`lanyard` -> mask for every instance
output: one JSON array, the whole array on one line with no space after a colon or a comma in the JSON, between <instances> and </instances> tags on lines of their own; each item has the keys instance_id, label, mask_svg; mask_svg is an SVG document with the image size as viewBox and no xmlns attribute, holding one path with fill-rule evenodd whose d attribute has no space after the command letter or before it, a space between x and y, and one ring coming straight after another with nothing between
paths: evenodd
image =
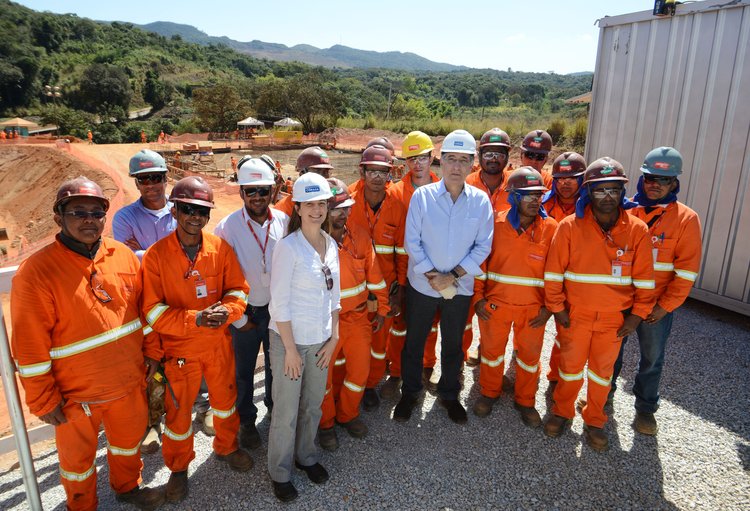
<instances>
[{"instance_id":1,"label":"lanyard","mask_svg":"<svg viewBox=\"0 0 750 511\"><path fill-rule=\"evenodd\" d=\"M262 254L262 259L264 271L266 267L266 250L269 242L269 238L271 227L272 214L269 208L268 215L268 220L269 224L267 230L264 243L262 245L253 227L250 219L247 220L247 224L256 242L261 250Z\"/></svg>"},{"instance_id":2,"label":"lanyard","mask_svg":"<svg viewBox=\"0 0 750 511\"><path fill-rule=\"evenodd\" d=\"M657 243L662 244L665 236L663 231L660 236L654 235L656 229L663 219L666 212L665 209L659 216L651 220L652 224L649 222L649 231L651 235L652 233L651 240L654 247Z\"/></svg>"},{"instance_id":3,"label":"lanyard","mask_svg":"<svg viewBox=\"0 0 750 511\"><path fill-rule=\"evenodd\" d=\"M533 243L534 243L534 239L536 224L537 220L536 219L532 222L531 227L530 235L531 241ZM519 225L519 230L522 232L518 235L521 236L529 232L527 229L525 229Z\"/></svg>"},{"instance_id":4,"label":"lanyard","mask_svg":"<svg viewBox=\"0 0 750 511\"><path fill-rule=\"evenodd\" d=\"M342 241L340 242L337 241L337 244L340 249L343 249L356 260L361 259L356 253L351 251L345 244L348 235L352 245L356 250L356 246L350 231L344 226L344 233L342 237Z\"/></svg>"},{"instance_id":5,"label":"lanyard","mask_svg":"<svg viewBox=\"0 0 750 511\"><path fill-rule=\"evenodd\" d=\"M605 237L605 241L609 241L611 244L617 248L616 255L618 259L626 253L628 249L627 245L623 248L618 245L613 239L609 231L605 231L601 226L599 226L602 233Z\"/></svg>"},{"instance_id":6,"label":"lanyard","mask_svg":"<svg viewBox=\"0 0 750 511\"><path fill-rule=\"evenodd\" d=\"M374 242L374 230L379 218L381 211L383 210L384 204L381 202L380 206L375 214L374 223L371 219L370 214L370 207L366 200L363 200L364 204L366 218L368 222L370 233L373 238L373 244Z\"/></svg>"},{"instance_id":7,"label":"lanyard","mask_svg":"<svg viewBox=\"0 0 750 511\"><path fill-rule=\"evenodd\" d=\"M191 260L184 246L180 243L183 253L188 261L189 265L187 270L184 275L184 279L188 279L195 274L199 274L198 272L194 272L194 267L197 261L198 255L201 249L202 245L202 239L199 244L196 252L195 259Z\"/></svg>"}]
</instances>

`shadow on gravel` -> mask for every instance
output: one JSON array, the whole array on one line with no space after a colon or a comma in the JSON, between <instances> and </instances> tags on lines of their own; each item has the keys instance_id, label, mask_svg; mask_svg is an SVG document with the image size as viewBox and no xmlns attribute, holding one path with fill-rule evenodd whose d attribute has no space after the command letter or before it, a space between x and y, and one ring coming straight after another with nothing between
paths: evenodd
<instances>
[{"instance_id":1,"label":"shadow on gravel","mask_svg":"<svg viewBox=\"0 0 750 511\"><path fill-rule=\"evenodd\" d=\"M750 416L747 412L750 401L750 318L724 309L690 299L676 311L671 335L668 341L661 384L661 399L739 435L746 440L750 440ZM631 393L633 378L637 369L639 355L637 338L633 338L626 344L624 362L618 389Z\"/></svg>"}]
</instances>

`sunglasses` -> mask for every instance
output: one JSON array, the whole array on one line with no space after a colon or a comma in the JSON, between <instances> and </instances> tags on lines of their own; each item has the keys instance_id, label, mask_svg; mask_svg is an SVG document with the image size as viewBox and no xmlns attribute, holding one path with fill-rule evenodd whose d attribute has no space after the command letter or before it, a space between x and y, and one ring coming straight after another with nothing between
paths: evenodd
<instances>
[{"instance_id":1,"label":"sunglasses","mask_svg":"<svg viewBox=\"0 0 750 511\"><path fill-rule=\"evenodd\" d=\"M89 283L91 289L95 297L102 303L107 303L112 301L112 297L104 290L102 286L102 282L99 280L97 272L94 270L90 276Z\"/></svg>"},{"instance_id":2,"label":"sunglasses","mask_svg":"<svg viewBox=\"0 0 750 511\"><path fill-rule=\"evenodd\" d=\"M377 170L365 169L365 172L369 174L370 176L374 177L387 178L391 171L387 170Z\"/></svg>"},{"instance_id":3,"label":"sunglasses","mask_svg":"<svg viewBox=\"0 0 750 511\"><path fill-rule=\"evenodd\" d=\"M599 188L591 191L591 196L598 199L602 199L608 196L616 198L621 195L624 189L620 187L615 188Z\"/></svg>"},{"instance_id":4,"label":"sunglasses","mask_svg":"<svg viewBox=\"0 0 750 511\"><path fill-rule=\"evenodd\" d=\"M210 217L210 208L203 206L196 206L188 204L182 203L177 203L176 207L179 212L189 216L193 216Z\"/></svg>"},{"instance_id":5,"label":"sunglasses","mask_svg":"<svg viewBox=\"0 0 750 511\"><path fill-rule=\"evenodd\" d=\"M271 192L270 188L264 187L244 187L243 192L246 196L251 197L257 194L261 197L265 197L269 196Z\"/></svg>"},{"instance_id":6,"label":"sunglasses","mask_svg":"<svg viewBox=\"0 0 750 511\"><path fill-rule=\"evenodd\" d=\"M407 158L406 161L408 163L421 163L423 164L428 162L432 159L430 154L422 154L424 155L420 155L412 157Z\"/></svg>"},{"instance_id":7,"label":"sunglasses","mask_svg":"<svg viewBox=\"0 0 750 511\"><path fill-rule=\"evenodd\" d=\"M91 211L74 210L72 211L67 211L62 214L72 217L78 220L86 220L90 218L97 220L101 220L106 216L106 212L101 210Z\"/></svg>"},{"instance_id":8,"label":"sunglasses","mask_svg":"<svg viewBox=\"0 0 750 511\"><path fill-rule=\"evenodd\" d=\"M542 197L542 194L523 194L521 195L520 196L520 201L528 203L541 201Z\"/></svg>"},{"instance_id":9,"label":"sunglasses","mask_svg":"<svg viewBox=\"0 0 750 511\"><path fill-rule=\"evenodd\" d=\"M644 181L650 183L656 183L660 185L664 186L668 185L672 183L674 178L672 177L662 176L644 175Z\"/></svg>"},{"instance_id":10,"label":"sunglasses","mask_svg":"<svg viewBox=\"0 0 750 511\"><path fill-rule=\"evenodd\" d=\"M333 280L331 270L325 265L323 265L322 270L326 280L326 286L329 291L332 290L333 286Z\"/></svg>"},{"instance_id":11,"label":"sunglasses","mask_svg":"<svg viewBox=\"0 0 750 511\"><path fill-rule=\"evenodd\" d=\"M163 182L165 178L165 174L147 174L149 175L136 176L135 178L138 183L142 185L149 184L155 184Z\"/></svg>"},{"instance_id":12,"label":"sunglasses","mask_svg":"<svg viewBox=\"0 0 750 511\"><path fill-rule=\"evenodd\" d=\"M526 151L524 154L525 157L529 159L538 161L542 161L546 159L547 155L540 153Z\"/></svg>"},{"instance_id":13,"label":"sunglasses","mask_svg":"<svg viewBox=\"0 0 750 511\"><path fill-rule=\"evenodd\" d=\"M507 158L507 153L491 151L487 151L482 153L482 159L488 161L494 159L498 159L496 160Z\"/></svg>"}]
</instances>

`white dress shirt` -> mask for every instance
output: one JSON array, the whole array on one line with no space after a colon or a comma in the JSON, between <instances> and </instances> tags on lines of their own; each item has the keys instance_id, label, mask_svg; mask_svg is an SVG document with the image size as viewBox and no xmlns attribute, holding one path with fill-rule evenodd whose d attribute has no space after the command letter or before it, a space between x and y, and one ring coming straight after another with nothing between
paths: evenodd
<instances>
[{"instance_id":1,"label":"white dress shirt","mask_svg":"<svg viewBox=\"0 0 750 511\"><path fill-rule=\"evenodd\" d=\"M340 309L340 276L337 243L327 234L323 233L327 243L326 253L324 262L306 239L300 229L277 242L272 258L274 270L271 277L271 298L269 306L270 320L269 328L279 333L277 322L291 321L295 344L306 345L322 343L330 337L332 332L332 312ZM332 290L328 290L323 265L329 268L333 282Z\"/></svg>"},{"instance_id":2,"label":"white dress shirt","mask_svg":"<svg viewBox=\"0 0 750 511\"><path fill-rule=\"evenodd\" d=\"M460 265L467 273L459 279L457 293L463 295L473 296L474 277L483 274L480 265L488 256L491 250L494 226L494 220L492 206L486 193L466 183L455 204L444 184L444 180L416 188L411 199L406 221L405 236L405 248L409 256L408 277L410 284L417 291L430 297L441 297L439 293L432 288L424 274L434 268L441 273L447 273Z\"/></svg>"}]
</instances>

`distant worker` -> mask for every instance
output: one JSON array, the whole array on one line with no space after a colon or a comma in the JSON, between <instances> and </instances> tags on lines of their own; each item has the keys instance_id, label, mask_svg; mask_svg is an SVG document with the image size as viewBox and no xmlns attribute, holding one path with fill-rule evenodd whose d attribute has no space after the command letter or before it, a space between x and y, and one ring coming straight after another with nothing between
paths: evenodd
<instances>
[{"instance_id":1,"label":"distant worker","mask_svg":"<svg viewBox=\"0 0 750 511\"><path fill-rule=\"evenodd\" d=\"M174 157L174 166L180 169L182 168L181 155L180 151L176 151Z\"/></svg>"},{"instance_id":2,"label":"distant worker","mask_svg":"<svg viewBox=\"0 0 750 511\"><path fill-rule=\"evenodd\" d=\"M214 421L215 434L212 446L218 460L225 462L235 471L246 471L252 468L253 460L238 444L239 420L235 405L237 397L234 358L228 326L243 317L249 289L231 246L219 237L202 231L209 220L211 210L214 206L212 189L202 177L190 176L177 182L171 192L172 212L178 223L175 232L157 242L144 254L142 267L143 283L143 312L150 326L161 338L160 349L164 358L164 372L174 397L165 399L166 418L162 451L165 463L171 474L166 486L166 500L177 503L188 494L188 466L194 457L191 407L199 391L202 378L206 380Z\"/></svg>"},{"instance_id":3,"label":"distant worker","mask_svg":"<svg viewBox=\"0 0 750 511\"><path fill-rule=\"evenodd\" d=\"M140 136L141 142L142 143L147 143L147 136L144 130L141 130Z\"/></svg>"},{"instance_id":4,"label":"distant worker","mask_svg":"<svg viewBox=\"0 0 750 511\"><path fill-rule=\"evenodd\" d=\"M285 191L286 193L290 193L292 192L293 182L290 176L289 175L286 179L285 184Z\"/></svg>"},{"instance_id":5,"label":"distant worker","mask_svg":"<svg viewBox=\"0 0 750 511\"><path fill-rule=\"evenodd\" d=\"M154 509L164 502L163 491L140 486L142 466L139 446L147 423L146 382L156 371L160 354L144 345L144 331L139 308L141 288L137 278L139 264L135 255L122 244L109 238L102 238L109 202L99 185L82 176L61 184L53 207L55 221L61 229L54 242L29 257L21 264L13 281L11 293L12 347L29 410L44 422L54 426L61 481L66 493L67 508L73 510L92 510L98 507L96 458L102 422L106 438L110 485L120 501L128 502L143 509Z\"/></svg>"},{"instance_id":6,"label":"distant worker","mask_svg":"<svg viewBox=\"0 0 750 511\"><path fill-rule=\"evenodd\" d=\"M238 169L238 163L235 157L234 156L230 156L230 163L231 169L233 173L237 173Z\"/></svg>"},{"instance_id":7,"label":"distant worker","mask_svg":"<svg viewBox=\"0 0 750 511\"><path fill-rule=\"evenodd\" d=\"M552 176L546 171L542 169L548 160L550 151L552 150L553 144L551 136L545 130L533 130L524 137L521 146L521 162L522 166L530 166L542 174L546 188L550 189L552 185Z\"/></svg>"},{"instance_id":8,"label":"distant worker","mask_svg":"<svg viewBox=\"0 0 750 511\"><path fill-rule=\"evenodd\" d=\"M318 435L321 447L327 450L334 450L339 446L333 424L337 423L355 438L363 438L369 432L366 424L361 420L359 410L369 373L372 335L383 328L384 319L389 311L386 283L382 276L368 231L360 226L347 223L353 202L343 181L335 178L328 178L333 197L328 200L330 233L339 248L339 262L341 278L341 308L339 312L340 340L331 358L338 364L340 354L344 368L343 382L333 382L333 370L329 368L327 388L322 407L322 416ZM372 319L368 318L367 302L369 292L377 296L377 309Z\"/></svg>"},{"instance_id":9,"label":"distant worker","mask_svg":"<svg viewBox=\"0 0 750 511\"><path fill-rule=\"evenodd\" d=\"M317 173L327 179L330 175L330 171L334 168L327 153L318 146L305 148L299 155L296 162L296 169L300 177L309 172ZM285 197L274 205L275 208L290 216L294 207L292 196L290 195Z\"/></svg>"},{"instance_id":10,"label":"distant worker","mask_svg":"<svg viewBox=\"0 0 750 511\"><path fill-rule=\"evenodd\" d=\"M166 140L165 134L163 130L162 130L159 135L158 138L158 143L160 144L164 144Z\"/></svg>"},{"instance_id":11,"label":"distant worker","mask_svg":"<svg viewBox=\"0 0 750 511\"><path fill-rule=\"evenodd\" d=\"M659 388L667 341L670 335L674 311L684 303L697 277L701 259L701 228L699 218L693 210L677 200L683 161L679 151L670 147L660 147L648 152L641 167L642 174L637 185L637 192L632 200L639 206L627 212L647 223L653 252L655 256L656 304L636 330L640 348L640 360L632 389L635 396L636 417L634 423L635 430L644 435L656 435L658 427L654 415L660 404ZM626 337L614 368L611 395L615 392L615 382L623 364L623 353Z\"/></svg>"},{"instance_id":12,"label":"distant worker","mask_svg":"<svg viewBox=\"0 0 750 511\"><path fill-rule=\"evenodd\" d=\"M263 346L265 376L264 381L265 393L263 401L270 413L273 407L271 362L269 354L269 321L270 283L272 271L272 255L277 242L285 236L289 217L283 213L270 207L272 190L275 183L273 170L266 159L252 158L243 162L238 171L239 196L243 203L242 207L220 221L214 233L228 242L233 248L250 288L247 307L243 316L230 327L235 357L237 388L237 409L240 420L239 446L248 449L255 449L262 444L256 425L258 410L254 402L254 377L259 351Z\"/></svg>"},{"instance_id":13,"label":"distant worker","mask_svg":"<svg viewBox=\"0 0 750 511\"><path fill-rule=\"evenodd\" d=\"M7 135L5 130L0 130L0 142L5 142L7 138Z\"/></svg>"},{"instance_id":14,"label":"distant worker","mask_svg":"<svg viewBox=\"0 0 750 511\"><path fill-rule=\"evenodd\" d=\"M87 132L87 136L88 142L89 144L93 144L93 134L91 130L88 130Z\"/></svg>"},{"instance_id":15,"label":"distant worker","mask_svg":"<svg viewBox=\"0 0 750 511\"><path fill-rule=\"evenodd\" d=\"M485 273L475 280L475 307L482 339L482 348L479 380L480 394L473 407L474 414L480 417L487 416L502 393L506 347L512 329L516 369L515 388L513 394L514 406L519 412L523 423L530 427L539 427L542 419L534 406L540 371L539 364L548 314L544 308L544 267L548 251L558 224L541 207L542 194L546 191L540 173L530 167L522 167L509 175L504 185L509 195L510 209L499 213L495 219L492 251L482 267Z\"/></svg>"},{"instance_id":16,"label":"distant worker","mask_svg":"<svg viewBox=\"0 0 750 511\"><path fill-rule=\"evenodd\" d=\"M585 370L588 381L586 404L581 411L584 423L584 436L591 449L601 452L609 448L609 440L604 428L608 418L604 408L612 380L613 368L619 353L622 339L632 333L651 312L655 303L653 262L647 225L624 211L623 204L627 180L621 163L604 156L590 164L586 169L575 214L562 219L552 242L545 267L545 299L547 312L554 314L558 324L569 332L559 336L560 344L559 379L554 391L552 412L544 426L546 436L557 437L563 433L569 421L574 418L576 399L583 384Z\"/></svg>"}]
</instances>

